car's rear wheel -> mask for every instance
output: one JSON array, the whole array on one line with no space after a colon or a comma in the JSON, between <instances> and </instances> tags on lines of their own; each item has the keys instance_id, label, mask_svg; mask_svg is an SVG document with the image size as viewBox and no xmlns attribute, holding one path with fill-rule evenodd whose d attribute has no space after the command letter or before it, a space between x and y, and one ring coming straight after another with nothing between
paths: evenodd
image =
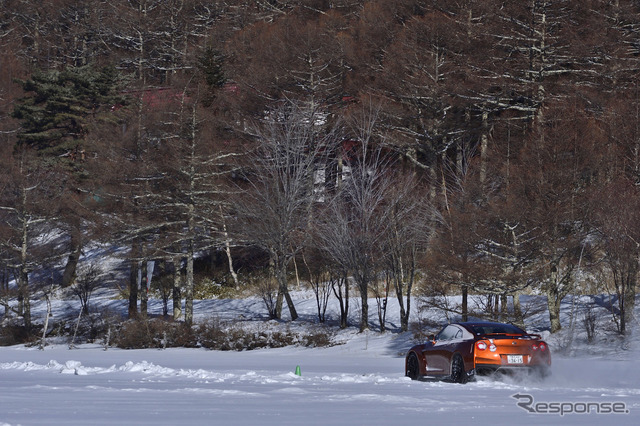
<instances>
[{"instance_id":1,"label":"car's rear wheel","mask_svg":"<svg viewBox=\"0 0 640 426\"><path fill-rule=\"evenodd\" d=\"M451 366L451 380L456 383L466 383L469 379L468 375L465 370L464 366L464 362L462 358L459 354L455 354L453 358Z\"/></svg>"},{"instance_id":2,"label":"car's rear wheel","mask_svg":"<svg viewBox=\"0 0 640 426\"><path fill-rule=\"evenodd\" d=\"M406 373L405 375L413 380L418 379L419 375L419 363L416 355L412 352L407 359Z\"/></svg>"}]
</instances>

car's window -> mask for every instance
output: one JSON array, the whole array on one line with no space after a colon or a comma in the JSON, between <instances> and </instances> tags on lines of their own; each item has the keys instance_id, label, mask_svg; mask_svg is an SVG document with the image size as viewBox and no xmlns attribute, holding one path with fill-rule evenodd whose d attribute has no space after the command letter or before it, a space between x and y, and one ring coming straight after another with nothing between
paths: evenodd
<instances>
[{"instance_id":1,"label":"car's window","mask_svg":"<svg viewBox=\"0 0 640 426\"><path fill-rule=\"evenodd\" d=\"M508 324L480 324L472 326L474 334L478 335L487 334L526 334L523 330L515 326Z\"/></svg>"},{"instance_id":2,"label":"car's window","mask_svg":"<svg viewBox=\"0 0 640 426\"><path fill-rule=\"evenodd\" d=\"M451 325L445 327L436 337L437 342L438 341L449 340L454 338L455 337L457 332L460 331L458 328Z\"/></svg>"},{"instance_id":3,"label":"car's window","mask_svg":"<svg viewBox=\"0 0 640 426\"><path fill-rule=\"evenodd\" d=\"M454 339L460 339L463 337L463 333L462 330L459 329L456 334L455 333Z\"/></svg>"}]
</instances>

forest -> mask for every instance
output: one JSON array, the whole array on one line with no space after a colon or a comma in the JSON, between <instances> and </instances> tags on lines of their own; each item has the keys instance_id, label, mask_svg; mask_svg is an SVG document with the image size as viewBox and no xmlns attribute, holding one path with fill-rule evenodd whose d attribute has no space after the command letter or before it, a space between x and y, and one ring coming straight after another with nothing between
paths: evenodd
<instances>
[{"instance_id":1,"label":"forest","mask_svg":"<svg viewBox=\"0 0 640 426\"><path fill-rule=\"evenodd\" d=\"M378 315L382 329L387 298L399 300L403 330L408 330L415 297L435 302L445 295L461 295L461 304L445 308L465 319L476 314L468 305L470 295L484 295L486 317L523 324L522 294L545 296L551 332L560 331L560 304L568 295L606 295L617 333L623 336L631 331L640 258L640 3L626 0L220 0L0 0L0 303L4 308L3 324L19 322L28 335L32 328L31 301L43 298L53 286L72 290L86 305L92 291L115 274L98 264L78 266L84 252L97 244L122 248L128 267L121 294L129 300L129 319L147 316L147 276L154 275L168 317L193 325L193 301L205 276L230 292L253 285L271 318L298 318L290 288L294 280L305 282L316 294L320 323L329 297L340 299L340 327L346 327L351 296L360 297L360 330L368 329L370 315ZM368 298L379 301L370 312Z\"/></svg>"}]
</instances>

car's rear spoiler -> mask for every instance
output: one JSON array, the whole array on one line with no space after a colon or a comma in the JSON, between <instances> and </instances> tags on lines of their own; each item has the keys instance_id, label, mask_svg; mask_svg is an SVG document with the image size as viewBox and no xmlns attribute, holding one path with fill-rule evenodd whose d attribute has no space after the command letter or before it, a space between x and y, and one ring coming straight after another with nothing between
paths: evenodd
<instances>
[{"instance_id":1,"label":"car's rear spoiler","mask_svg":"<svg viewBox=\"0 0 640 426\"><path fill-rule=\"evenodd\" d=\"M524 339L529 339L542 340L541 335L537 334L520 334L498 333L487 333L477 336L482 338L485 337L490 338L501 337L505 338Z\"/></svg>"}]
</instances>

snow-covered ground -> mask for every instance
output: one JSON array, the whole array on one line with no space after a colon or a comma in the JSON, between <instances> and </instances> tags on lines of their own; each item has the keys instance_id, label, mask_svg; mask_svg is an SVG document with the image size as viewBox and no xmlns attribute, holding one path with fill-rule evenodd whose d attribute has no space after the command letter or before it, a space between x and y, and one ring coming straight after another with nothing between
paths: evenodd
<instances>
[{"instance_id":1,"label":"snow-covered ground","mask_svg":"<svg viewBox=\"0 0 640 426\"><path fill-rule=\"evenodd\" d=\"M0 348L0 425L141 424L291 425L310 424L352 425L439 424L600 424L607 423L640 425L640 351L637 337L624 342L606 335L607 314L600 312L601 333L594 344L587 344L578 326L569 344L568 324L560 335L547 337L554 354L552 376L543 381L519 378L480 378L475 382L464 385L441 382L414 382L403 376L404 353L413 343L411 333L346 330L337 333L335 340L344 343L328 348L292 347L239 352L224 352L201 349L123 350L86 344L70 350L66 344L50 344L43 350L18 346ZM257 318L265 312L258 299L205 301L195 304L198 317L242 318L251 326L304 328L313 323L315 304L309 293L297 292L295 303L302 318L293 324L267 322ZM578 413L552 414L531 413L517 403L545 411L591 411L587 414ZM391 325L397 324L397 310L390 300L389 317ZM565 307L564 323L575 307L568 303ZM110 305L124 307L124 301L109 300ZM544 327L545 315L532 318ZM71 303L58 301L54 305L54 317L56 308ZM151 303L152 312L160 310L159 302ZM419 315L433 317L439 314L426 312ZM330 308L329 316L335 318L335 308ZM294 373L298 365L301 371L300 377ZM605 413L615 410L625 411L619 414Z\"/></svg>"}]
</instances>

